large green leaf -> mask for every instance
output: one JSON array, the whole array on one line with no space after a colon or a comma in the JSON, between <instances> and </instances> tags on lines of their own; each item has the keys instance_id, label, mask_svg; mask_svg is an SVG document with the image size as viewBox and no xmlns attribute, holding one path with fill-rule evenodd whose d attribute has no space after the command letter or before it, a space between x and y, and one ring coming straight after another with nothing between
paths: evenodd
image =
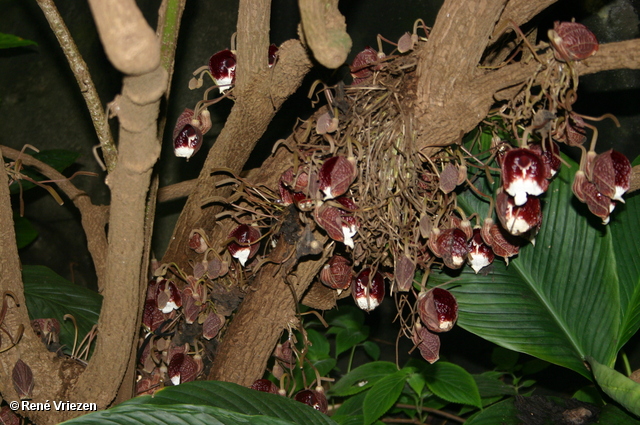
<instances>
[{"instance_id":1,"label":"large green leaf","mask_svg":"<svg viewBox=\"0 0 640 425\"><path fill-rule=\"evenodd\" d=\"M603 364L612 365L616 355L621 325L621 298L615 253L610 228L602 225L572 195L571 184L577 165L566 158L571 164L571 169L565 166L552 182L547 193L543 198L543 223L534 245L523 246L518 257L512 260L508 267L501 261L495 261L488 275L476 275L468 266L450 287L459 302L459 324L467 330L504 347L529 354L574 370L590 378L590 374L582 361L588 354ZM444 273L433 273L431 283L436 285L451 279ZM478 201L470 194L459 201L469 207ZM627 209L632 213L632 206L630 201Z\"/></svg>"},{"instance_id":2,"label":"large green leaf","mask_svg":"<svg viewBox=\"0 0 640 425\"><path fill-rule=\"evenodd\" d=\"M22 273L23 277L25 297L30 319L53 318L57 319L61 324L60 343L65 346L65 352L70 353L74 343L75 330L72 322L63 319L65 314L71 314L76 320L78 327L78 344L91 329L93 325L97 324L102 302L102 296L97 293L69 282L45 266L28 266L24 265Z\"/></svg>"},{"instance_id":3,"label":"large green leaf","mask_svg":"<svg viewBox=\"0 0 640 425\"><path fill-rule=\"evenodd\" d=\"M596 381L605 393L615 400L628 410L636 415L640 416L640 384L635 382L629 378L611 368L599 363L589 356L587 359L591 366Z\"/></svg>"},{"instance_id":4,"label":"large green leaf","mask_svg":"<svg viewBox=\"0 0 640 425\"><path fill-rule=\"evenodd\" d=\"M297 423L273 417L258 415L248 415L204 405L191 405L185 404L160 406L151 404L127 405L121 404L111 409L97 412L86 415L64 422L64 424L122 424L130 425L135 424L216 425L237 425L241 424L260 425L293 425Z\"/></svg>"},{"instance_id":5,"label":"large green leaf","mask_svg":"<svg viewBox=\"0 0 640 425\"><path fill-rule=\"evenodd\" d=\"M620 311L622 323L618 343L618 350L637 332L640 326L640 260L640 245L639 241L640 229L640 196L636 195L626 199L626 205L620 205L616 208L621 211L614 212L612 221L609 226L614 253L617 274L619 279L620 291Z\"/></svg>"},{"instance_id":6,"label":"large green leaf","mask_svg":"<svg viewBox=\"0 0 640 425\"><path fill-rule=\"evenodd\" d=\"M163 406L179 404L189 404L210 406L247 415L262 415L282 419L297 424L320 425L332 425L336 424L327 416L306 405L279 395L260 392L231 383L216 381L194 381L177 386L167 387L157 392L152 396L141 396L127 401L119 405L148 405Z\"/></svg>"}]
</instances>

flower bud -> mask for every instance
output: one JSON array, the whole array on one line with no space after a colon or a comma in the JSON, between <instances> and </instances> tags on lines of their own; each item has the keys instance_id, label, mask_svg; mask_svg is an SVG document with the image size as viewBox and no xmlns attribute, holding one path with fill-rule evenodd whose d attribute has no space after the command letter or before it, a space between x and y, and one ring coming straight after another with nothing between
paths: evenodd
<instances>
[{"instance_id":1,"label":"flower bud","mask_svg":"<svg viewBox=\"0 0 640 425\"><path fill-rule=\"evenodd\" d=\"M220 93L224 93L224 91L228 90L235 81L236 61L236 56L231 50L226 49L215 53L217 54L212 55L209 61L209 70L215 81L219 89Z\"/></svg>"},{"instance_id":2,"label":"flower bud","mask_svg":"<svg viewBox=\"0 0 640 425\"><path fill-rule=\"evenodd\" d=\"M343 257L336 254L324 266L320 273L320 280L324 285L336 290L346 290L351 283L352 277L352 270L350 261Z\"/></svg>"},{"instance_id":3,"label":"flower bud","mask_svg":"<svg viewBox=\"0 0 640 425\"><path fill-rule=\"evenodd\" d=\"M366 311L371 311L381 304L385 294L385 286L384 279L380 273L376 272L372 279L370 278L371 270L370 268L365 268L360 272L352 282L352 295L359 308Z\"/></svg>"},{"instance_id":4,"label":"flower bud","mask_svg":"<svg viewBox=\"0 0 640 425\"><path fill-rule=\"evenodd\" d=\"M324 162L318 174L319 180L319 188L325 195L325 200L335 198L346 193L349 187L355 179L357 174L355 159L349 159L343 156L336 156L328 159Z\"/></svg>"},{"instance_id":5,"label":"flower bud","mask_svg":"<svg viewBox=\"0 0 640 425\"><path fill-rule=\"evenodd\" d=\"M452 328L457 320L458 314L458 308L456 299L450 292L444 289L436 287L428 291L421 293L418 298L418 311L422 322L431 332L447 332Z\"/></svg>"},{"instance_id":6,"label":"flower bud","mask_svg":"<svg viewBox=\"0 0 640 425\"><path fill-rule=\"evenodd\" d=\"M631 165L628 159L622 154L611 149L595 157L591 165L591 171L592 181L601 194L617 201L624 202L622 195L630 188Z\"/></svg>"},{"instance_id":7,"label":"flower bud","mask_svg":"<svg viewBox=\"0 0 640 425\"><path fill-rule=\"evenodd\" d=\"M525 203L529 195L534 196L540 195L546 191L549 183L546 177L548 173L546 166L542 159L538 154L531 150L522 148L508 150L504 155L502 163L502 184L505 191L514 198L515 205L520 206Z\"/></svg>"},{"instance_id":8,"label":"flower bud","mask_svg":"<svg viewBox=\"0 0 640 425\"><path fill-rule=\"evenodd\" d=\"M529 197L522 206L515 206L514 199L501 190L499 190L496 199L496 212L504 229L513 235L518 236L523 234L533 229L538 230L541 224L542 216L540 201L537 197Z\"/></svg>"},{"instance_id":9,"label":"flower bud","mask_svg":"<svg viewBox=\"0 0 640 425\"><path fill-rule=\"evenodd\" d=\"M412 341L419 350L423 358L431 364L435 363L439 359L440 339L438 335L430 332L425 328L421 326L419 322L416 322L412 334Z\"/></svg>"},{"instance_id":10,"label":"flower bud","mask_svg":"<svg viewBox=\"0 0 640 425\"><path fill-rule=\"evenodd\" d=\"M483 268L489 265L493 262L495 255L492 250L484 241L481 235L481 230L477 228L474 229L472 238L468 242L468 250L469 252L467 260L468 263L473 269L477 273Z\"/></svg>"},{"instance_id":11,"label":"flower bud","mask_svg":"<svg viewBox=\"0 0 640 425\"><path fill-rule=\"evenodd\" d=\"M294 399L299 402L306 404L321 412L326 414L328 410L328 405L326 397L323 391L319 391L318 389L323 387L316 387L316 390L312 390L308 389L300 391L294 396Z\"/></svg>"},{"instance_id":12,"label":"flower bud","mask_svg":"<svg viewBox=\"0 0 640 425\"><path fill-rule=\"evenodd\" d=\"M236 239L228 244L228 249L233 258L237 258L243 267L246 263L246 261L254 256L257 252L259 248L259 244L258 242L261 236L260 231L255 227L245 224L241 224L231 231L228 237Z\"/></svg>"}]
</instances>

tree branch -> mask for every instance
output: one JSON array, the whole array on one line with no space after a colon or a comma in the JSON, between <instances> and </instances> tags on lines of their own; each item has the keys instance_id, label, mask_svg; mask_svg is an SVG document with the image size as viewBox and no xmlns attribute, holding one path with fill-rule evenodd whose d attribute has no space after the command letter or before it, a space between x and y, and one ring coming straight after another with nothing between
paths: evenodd
<instances>
[{"instance_id":1,"label":"tree branch","mask_svg":"<svg viewBox=\"0 0 640 425\"><path fill-rule=\"evenodd\" d=\"M26 363L32 370L35 384L31 401L36 402L44 402L60 395L62 383L58 376L57 369L59 365L59 360L53 361L54 354L48 352L42 343L30 329L30 323L24 295L21 269L14 228L8 180L2 155L7 153L0 150L0 163L2 167L0 171L0 295L4 298L5 291L11 291L15 296L17 304L8 299L8 307L2 326L17 338L21 325L24 331L19 343L14 347L0 353L0 392L5 400L20 400L12 384L12 370L19 358ZM53 424L58 422L47 412L24 412L32 420L40 424ZM1 349L6 350L10 345L9 338L3 335Z\"/></svg>"},{"instance_id":2,"label":"tree branch","mask_svg":"<svg viewBox=\"0 0 640 425\"><path fill-rule=\"evenodd\" d=\"M456 0L446 0L440 10L437 17L428 42L419 55L420 60L417 71L418 77L417 96L422 102L419 106L420 112L428 115L433 109L441 108L452 94L477 74L477 66L484 52L492 30L505 5L506 0L486 0L470 2L463 2Z\"/></svg>"},{"instance_id":3,"label":"tree branch","mask_svg":"<svg viewBox=\"0 0 640 425\"><path fill-rule=\"evenodd\" d=\"M498 22L495 26L494 30L491 36L491 40L494 40L499 37L504 33L508 26L514 23L517 25L522 25L528 22L548 7L558 0L511 0L508 1Z\"/></svg>"},{"instance_id":4,"label":"tree branch","mask_svg":"<svg viewBox=\"0 0 640 425\"><path fill-rule=\"evenodd\" d=\"M304 42L309 46L318 62L327 68L336 69L345 63L352 46L352 41L346 30L346 24L345 19L338 9L338 0L299 0L301 20L301 26L304 33Z\"/></svg>"},{"instance_id":5,"label":"tree branch","mask_svg":"<svg viewBox=\"0 0 640 425\"><path fill-rule=\"evenodd\" d=\"M216 207L210 207L203 211L201 204L203 200L218 196L225 196L229 189L217 189L216 184L220 177L211 173L215 170L223 167L231 169L235 173L239 173L268 125L284 102L300 85L303 78L311 67L311 63L303 46L299 41L291 40L283 43L279 51L279 60L273 68L255 76L246 89L239 93L225 126L209 153L199 177L196 187L189 197L177 223L169 246L164 256L163 262L174 261L181 267L186 267L188 263L184 247L192 228L212 229L215 223L215 216L220 210Z\"/></svg>"},{"instance_id":6,"label":"tree branch","mask_svg":"<svg viewBox=\"0 0 640 425\"><path fill-rule=\"evenodd\" d=\"M69 397L73 399L91 398L101 409L106 407L113 401L127 367L131 348L135 343L137 332L137 319L140 302L140 291L139 286L144 240L145 209L152 169L159 156L161 147L157 137L157 120L161 98L166 90L168 77L165 69L160 66L160 44L155 35L132 0L90 0L90 5L103 43L109 57L118 69L127 74L136 74L124 77L122 93L116 100L120 129L118 160L115 170L109 175L108 182L112 194L105 290L103 303L98 325L98 338L94 353L87 368L78 380Z\"/></svg>"},{"instance_id":7,"label":"tree branch","mask_svg":"<svg viewBox=\"0 0 640 425\"><path fill-rule=\"evenodd\" d=\"M271 0L240 0L239 4L237 28L237 50L236 54L237 60L236 80L234 90L238 98L252 96L247 90L255 79L265 74L268 67L268 53L271 4Z\"/></svg>"},{"instance_id":8,"label":"tree branch","mask_svg":"<svg viewBox=\"0 0 640 425\"><path fill-rule=\"evenodd\" d=\"M5 146L0 146L5 156L15 161L20 158L23 164L33 168L51 180L55 181L57 185L74 204L81 214L81 221L87 240L88 248L93 260L97 275L99 292L104 288L107 248L107 242L105 230L105 226L108 218L108 207L93 205L90 198L87 193L76 188L67 177L48 165L23 152L18 151Z\"/></svg>"},{"instance_id":9,"label":"tree branch","mask_svg":"<svg viewBox=\"0 0 640 425\"><path fill-rule=\"evenodd\" d=\"M80 53L70 33L52 0L36 0L42 10L49 24L61 47L79 86L88 108L102 150L108 172L112 171L115 166L117 151L103 107L87 66Z\"/></svg>"}]
</instances>

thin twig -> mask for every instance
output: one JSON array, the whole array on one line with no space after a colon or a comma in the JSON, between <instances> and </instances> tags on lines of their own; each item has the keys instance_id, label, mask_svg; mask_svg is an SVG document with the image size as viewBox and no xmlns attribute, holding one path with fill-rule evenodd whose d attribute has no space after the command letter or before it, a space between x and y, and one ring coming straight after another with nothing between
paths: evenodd
<instances>
[{"instance_id":1,"label":"thin twig","mask_svg":"<svg viewBox=\"0 0 640 425\"><path fill-rule=\"evenodd\" d=\"M112 171L115 166L117 159L117 151L101 101L91 77L88 67L81 55L70 33L52 0L36 0L43 12L62 49L79 86L88 108L103 154L108 171Z\"/></svg>"}]
</instances>

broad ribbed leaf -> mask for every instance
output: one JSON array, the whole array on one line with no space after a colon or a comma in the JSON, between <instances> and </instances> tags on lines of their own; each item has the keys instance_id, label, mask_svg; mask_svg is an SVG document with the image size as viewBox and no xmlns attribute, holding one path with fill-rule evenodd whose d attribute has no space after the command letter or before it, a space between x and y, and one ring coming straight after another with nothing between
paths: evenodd
<instances>
[{"instance_id":1,"label":"broad ribbed leaf","mask_svg":"<svg viewBox=\"0 0 640 425\"><path fill-rule=\"evenodd\" d=\"M408 375L415 369L409 368L405 368L383 378L376 382L370 390L366 394L363 405L364 417L364 425L372 424L375 421L394 405L401 393Z\"/></svg>"},{"instance_id":2,"label":"broad ribbed leaf","mask_svg":"<svg viewBox=\"0 0 640 425\"><path fill-rule=\"evenodd\" d=\"M377 361L364 364L353 370L339 380L328 392L331 396L346 396L355 394L364 390L370 387L379 380L398 371L397 367L394 363L381 361Z\"/></svg>"},{"instance_id":3,"label":"broad ribbed leaf","mask_svg":"<svg viewBox=\"0 0 640 425\"><path fill-rule=\"evenodd\" d=\"M65 346L65 352L70 353L74 343L75 329L72 322L64 319L64 314L71 314L76 320L78 327L78 344L98 321L102 300L102 295L72 283L58 275L49 268L42 266L30 266L24 265L22 272L26 302L29 314L31 320L45 318L56 318L61 324L60 343Z\"/></svg>"},{"instance_id":4,"label":"broad ribbed leaf","mask_svg":"<svg viewBox=\"0 0 640 425\"><path fill-rule=\"evenodd\" d=\"M622 323L618 345L618 350L635 334L640 326L640 260L640 213L640 196L636 195L627 199L625 205L620 204L615 208L621 210L613 213L613 219L609 226L611 235L620 287L621 313Z\"/></svg>"},{"instance_id":5,"label":"broad ribbed leaf","mask_svg":"<svg viewBox=\"0 0 640 425\"><path fill-rule=\"evenodd\" d=\"M596 381L602 390L609 396L635 415L640 415L640 384L623 375L615 370L596 361L592 357L587 358L591 366Z\"/></svg>"},{"instance_id":6,"label":"broad ribbed leaf","mask_svg":"<svg viewBox=\"0 0 640 425\"><path fill-rule=\"evenodd\" d=\"M428 366L423 369L428 387L434 394L443 399L450 402L475 406L481 409L482 405L478 388L474 379L468 372L461 367L451 363L441 361Z\"/></svg>"},{"instance_id":7,"label":"broad ribbed leaf","mask_svg":"<svg viewBox=\"0 0 640 425\"><path fill-rule=\"evenodd\" d=\"M551 184L544 200L542 229L536 238L535 246L529 245L522 248L518 257L512 260L508 267L501 261L495 261L488 275L476 275L468 266L451 287L459 306L459 325L473 333L504 347L529 354L574 370L590 378L590 374L582 362L588 354L605 364L612 364L615 358L620 327L620 296L615 257L609 229L601 224L572 195L571 184L577 165L571 162L571 169L565 166ZM431 283L435 286L451 278L443 273L433 273ZM470 194L466 207L476 202Z\"/></svg>"},{"instance_id":8,"label":"broad ribbed leaf","mask_svg":"<svg viewBox=\"0 0 640 425\"><path fill-rule=\"evenodd\" d=\"M160 406L151 404L127 405L121 404L111 409L97 412L86 415L64 422L64 424L105 424L124 425L143 424L192 425L295 425L295 422L285 420L267 416L243 414L215 407L203 405L172 405Z\"/></svg>"},{"instance_id":9,"label":"broad ribbed leaf","mask_svg":"<svg viewBox=\"0 0 640 425\"><path fill-rule=\"evenodd\" d=\"M320 425L329 425L336 424L329 417L304 404L279 395L260 392L231 383L216 381L194 381L175 386L165 388L157 392L153 396L141 396L127 401L118 406L129 405L149 405L162 406L178 404L189 404L209 406L249 415L263 415L281 419L297 424Z\"/></svg>"}]
</instances>

